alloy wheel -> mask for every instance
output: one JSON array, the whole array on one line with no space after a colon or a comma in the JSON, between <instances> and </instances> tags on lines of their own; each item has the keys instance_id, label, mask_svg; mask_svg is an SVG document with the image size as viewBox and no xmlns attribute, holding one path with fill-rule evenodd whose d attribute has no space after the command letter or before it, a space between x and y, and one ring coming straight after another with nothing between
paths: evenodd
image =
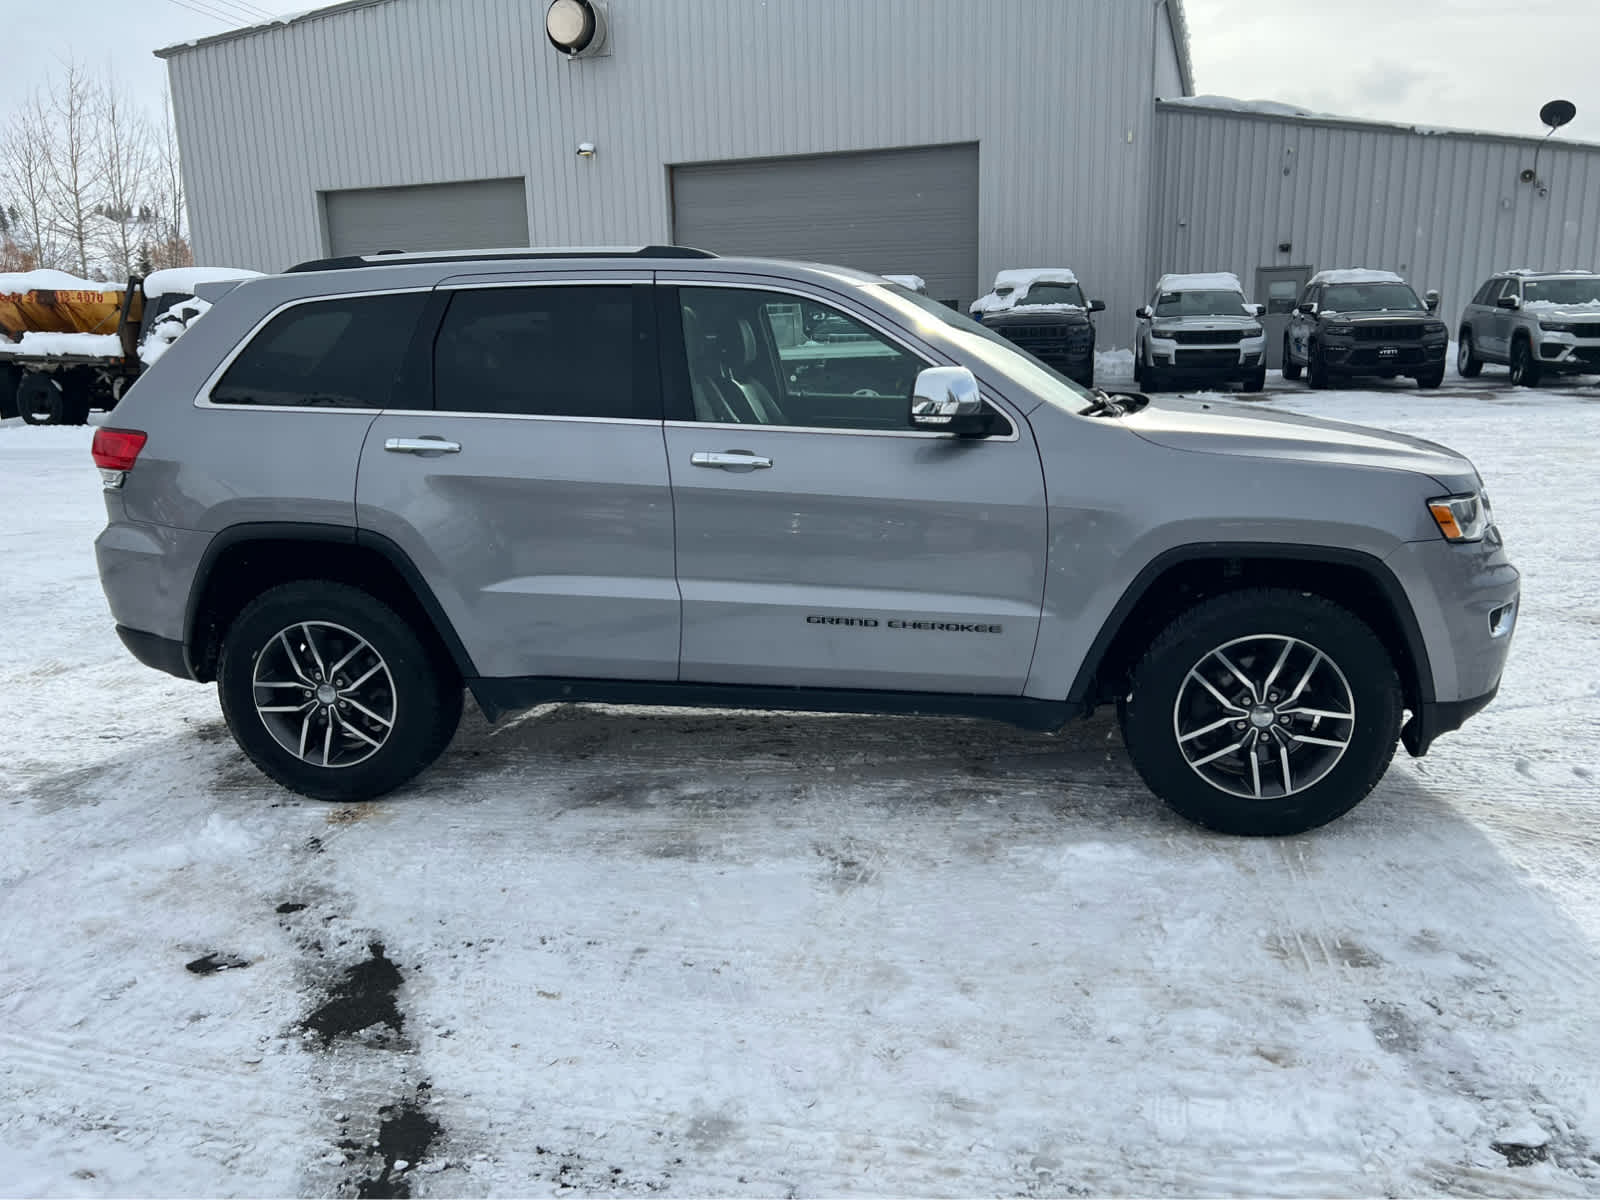
<instances>
[{"instance_id":1,"label":"alloy wheel","mask_svg":"<svg viewBox=\"0 0 1600 1200\"><path fill-rule=\"evenodd\" d=\"M1187 673L1174 704L1172 728L1187 765L1208 784L1226 793L1252 799L1281 799L1306 790L1326 777L1343 757L1356 731L1353 693L1342 671L1323 651L1301 639L1279 634L1258 634L1235 639L1206 653Z\"/></svg>"},{"instance_id":2,"label":"alloy wheel","mask_svg":"<svg viewBox=\"0 0 1600 1200\"><path fill-rule=\"evenodd\" d=\"M395 725L397 701L393 679L387 664L371 643L346 627L329 622L311 621L287 626L270 639L256 658L251 689L257 714L278 744L307 764L330 768L351 767L367 760L385 746Z\"/></svg>"}]
</instances>

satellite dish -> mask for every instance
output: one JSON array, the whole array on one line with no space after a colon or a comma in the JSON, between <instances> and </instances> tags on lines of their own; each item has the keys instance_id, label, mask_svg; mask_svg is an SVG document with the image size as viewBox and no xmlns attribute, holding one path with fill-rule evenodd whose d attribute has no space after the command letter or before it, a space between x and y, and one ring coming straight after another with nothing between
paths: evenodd
<instances>
[{"instance_id":1,"label":"satellite dish","mask_svg":"<svg viewBox=\"0 0 1600 1200\"><path fill-rule=\"evenodd\" d=\"M1562 99L1555 99L1544 104L1539 112L1540 120L1553 131L1569 123L1576 116L1576 107L1572 102Z\"/></svg>"}]
</instances>

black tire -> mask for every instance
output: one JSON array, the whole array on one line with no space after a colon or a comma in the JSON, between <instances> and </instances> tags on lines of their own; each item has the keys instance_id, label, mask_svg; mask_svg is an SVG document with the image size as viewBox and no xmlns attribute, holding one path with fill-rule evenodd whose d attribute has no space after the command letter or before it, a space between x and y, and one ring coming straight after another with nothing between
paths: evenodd
<instances>
[{"instance_id":1,"label":"black tire","mask_svg":"<svg viewBox=\"0 0 1600 1200\"><path fill-rule=\"evenodd\" d=\"M1242 390L1247 393L1260 393L1265 389L1266 369L1262 368L1242 380Z\"/></svg>"},{"instance_id":2,"label":"black tire","mask_svg":"<svg viewBox=\"0 0 1600 1200\"><path fill-rule=\"evenodd\" d=\"M1442 364L1437 370L1418 375L1416 379L1419 388L1426 389L1435 389L1441 386L1445 376L1445 369Z\"/></svg>"},{"instance_id":3,"label":"black tire","mask_svg":"<svg viewBox=\"0 0 1600 1200\"><path fill-rule=\"evenodd\" d=\"M1285 380L1292 381L1299 379L1302 371L1301 365L1293 361L1290 355L1289 337L1285 334L1283 341L1282 362L1282 375Z\"/></svg>"},{"instance_id":4,"label":"black tire","mask_svg":"<svg viewBox=\"0 0 1600 1200\"><path fill-rule=\"evenodd\" d=\"M1184 818L1219 832L1249 836L1291 836L1318 827L1346 813L1371 791L1391 763L1400 729L1403 694L1393 662L1372 629L1344 608L1317 595L1272 588L1230 592L1199 603L1161 632L1135 670L1128 697L1119 705L1124 740L1135 768L1151 790ZM1268 680L1272 649L1292 639L1301 648L1283 676L1299 676L1299 661L1311 662L1317 670L1335 669L1334 675L1317 676L1342 682L1355 709L1349 725L1292 715L1285 731L1314 737L1316 729L1348 739L1330 766L1328 746L1298 741L1287 752L1291 782L1296 762L1311 770L1312 781L1304 787L1282 788L1282 760L1271 749L1289 745L1278 729L1282 715L1263 728L1253 724L1256 705L1244 713L1245 733L1238 733L1229 711L1215 709L1230 720L1213 736L1261 738L1267 745L1257 764L1259 779L1247 782L1247 759L1217 758L1219 775L1237 765L1240 789L1250 786L1264 795L1234 794L1202 777L1200 765L1192 766L1179 739L1180 706L1194 691L1191 672L1217 669L1212 651L1226 649L1239 657L1234 664L1254 680ZM1303 703L1277 691L1279 708ZM1201 757L1211 743L1190 739ZM1313 649L1326 657L1318 668L1309 655Z\"/></svg>"},{"instance_id":5,"label":"black tire","mask_svg":"<svg viewBox=\"0 0 1600 1200\"><path fill-rule=\"evenodd\" d=\"M1308 343L1306 373L1308 385L1315 390L1327 389L1330 385L1330 374L1322 357L1319 347L1314 343Z\"/></svg>"},{"instance_id":6,"label":"black tire","mask_svg":"<svg viewBox=\"0 0 1600 1200\"><path fill-rule=\"evenodd\" d=\"M1143 360L1143 351L1137 351L1135 359L1134 374L1136 389L1142 393L1148 393L1151 389L1149 385L1149 374Z\"/></svg>"},{"instance_id":7,"label":"black tire","mask_svg":"<svg viewBox=\"0 0 1600 1200\"><path fill-rule=\"evenodd\" d=\"M448 744L459 722L463 705L462 686L454 671L393 609L362 590L339 583L310 580L280 585L262 594L242 611L224 636L217 676L219 699L228 725L238 745L263 773L289 790L314 799L350 802L374 799L408 782L432 763ZM339 693L366 701L368 712L385 707L391 718L387 730L348 708L342 718L319 703L301 726L300 738L314 760L319 737L326 748L336 740L326 730L335 727L340 752L352 760L350 764L325 766L309 760L276 738L254 699L275 689L257 688L258 663L265 676L268 667L304 661L307 677L320 676L323 660L300 644L298 651L277 635L303 623L313 626L329 654L344 652L353 640L363 640L384 669L365 690ZM344 729L364 727L369 742L375 734L382 745L370 750ZM274 686L297 705L309 694L292 684ZM292 730L299 712L269 718ZM359 657L354 667L372 663L372 658Z\"/></svg>"},{"instance_id":8,"label":"black tire","mask_svg":"<svg viewBox=\"0 0 1600 1200\"><path fill-rule=\"evenodd\" d=\"M1510 377L1513 386L1526 387L1536 387L1540 382L1542 374L1541 364L1533 354L1530 341L1524 336L1519 336L1512 343L1509 359Z\"/></svg>"},{"instance_id":9,"label":"black tire","mask_svg":"<svg viewBox=\"0 0 1600 1200\"><path fill-rule=\"evenodd\" d=\"M69 371L59 375L59 383L62 390L62 401L58 421L64 425L82 425L86 423L91 409L92 377L81 371Z\"/></svg>"},{"instance_id":10,"label":"black tire","mask_svg":"<svg viewBox=\"0 0 1600 1200\"><path fill-rule=\"evenodd\" d=\"M9 419L19 416L17 392L22 373L19 367L8 365L0 365L0 419Z\"/></svg>"},{"instance_id":11,"label":"black tire","mask_svg":"<svg viewBox=\"0 0 1600 1200\"><path fill-rule=\"evenodd\" d=\"M1480 375L1483 367L1483 360L1477 357L1470 328L1462 328L1458 340L1457 363L1458 374L1464 378L1474 378Z\"/></svg>"},{"instance_id":12,"label":"black tire","mask_svg":"<svg viewBox=\"0 0 1600 1200\"><path fill-rule=\"evenodd\" d=\"M25 372L17 391L17 403L20 415L25 423L32 425L61 424L68 403L59 384L49 375L38 372Z\"/></svg>"}]
</instances>

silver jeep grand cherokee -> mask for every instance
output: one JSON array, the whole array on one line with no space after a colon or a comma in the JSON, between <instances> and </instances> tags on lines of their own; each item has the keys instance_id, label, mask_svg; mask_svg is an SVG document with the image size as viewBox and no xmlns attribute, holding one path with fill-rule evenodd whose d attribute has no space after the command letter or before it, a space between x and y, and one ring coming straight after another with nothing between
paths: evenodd
<instances>
[{"instance_id":1,"label":"silver jeep grand cherokee","mask_svg":"<svg viewBox=\"0 0 1600 1200\"><path fill-rule=\"evenodd\" d=\"M270 778L307 796L342 801L374 798L411 780L450 742L468 688L487 718L555 700L988 717L1046 730L1114 702L1132 761L1153 791L1186 817L1223 831L1282 835L1324 824L1360 802L1386 770L1399 737L1417 755L1493 698L1506 656L1520 586L1470 462L1430 442L1335 423L1212 403L1163 405L1081 388L965 316L875 276L824 266L719 258L683 248L489 253L324 260L235 286L135 385L94 443L110 520L96 543L101 576L121 638L139 660L186 679L213 681L237 744Z\"/></svg>"},{"instance_id":2,"label":"silver jeep grand cherokee","mask_svg":"<svg viewBox=\"0 0 1600 1200\"><path fill-rule=\"evenodd\" d=\"M1513 385L1535 387L1545 373L1600 373L1600 276L1587 271L1539 273L1527 269L1498 273L1481 286L1463 311L1457 343L1458 371L1465 378L1479 375L1485 362L1508 364Z\"/></svg>"}]
</instances>

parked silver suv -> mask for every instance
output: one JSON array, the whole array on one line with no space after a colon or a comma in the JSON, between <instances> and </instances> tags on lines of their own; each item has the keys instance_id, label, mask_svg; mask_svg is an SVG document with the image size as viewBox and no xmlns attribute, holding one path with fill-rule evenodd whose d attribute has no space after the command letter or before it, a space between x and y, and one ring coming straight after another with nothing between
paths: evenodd
<instances>
[{"instance_id":1,"label":"parked silver suv","mask_svg":"<svg viewBox=\"0 0 1600 1200\"><path fill-rule=\"evenodd\" d=\"M1238 382L1246 392L1261 392L1265 384L1265 336L1260 320L1262 306L1246 302L1239 279L1231 273L1163 274L1149 303L1136 309L1135 376L1141 391L1162 391L1176 380L1204 383Z\"/></svg>"},{"instance_id":2,"label":"parked silver suv","mask_svg":"<svg viewBox=\"0 0 1600 1200\"><path fill-rule=\"evenodd\" d=\"M1513 385L1535 387L1545 373L1600 373L1600 275L1585 271L1543 273L1526 270L1500 272L1483 284L1463 311L1458 336L1458 372L1465 377L1478 376L1485 362L1508 364Z\"/></svg>"},{"instance_id":3,"label":"parked silver suv","mask_svg":"<svg viewBox=\"0 0 1600 1200\"><path fill-rule=\"evenodd\" d=\"M1115 702L1132 761L1153 790L1186 817L1224 831L1273 835L1312 828L1352 808L1386 771L1398 737L1417 755L1492 699L1505 660L1520 587L1470 462L1417 439L1240 406L1148 402L1084 389L963 315L873 275L658 247L629 251L397 256L328 261L234 286L133 387L94 444L110 519L96 544L101 576L122 640L140 660L184 678L217 682L223 712L241 748L269 777L309 797L371 799L410 780L443 750L459 721L464 684L488 718L554 700L991 717L1042 730Z\"/></svg>"}]
</instances>

